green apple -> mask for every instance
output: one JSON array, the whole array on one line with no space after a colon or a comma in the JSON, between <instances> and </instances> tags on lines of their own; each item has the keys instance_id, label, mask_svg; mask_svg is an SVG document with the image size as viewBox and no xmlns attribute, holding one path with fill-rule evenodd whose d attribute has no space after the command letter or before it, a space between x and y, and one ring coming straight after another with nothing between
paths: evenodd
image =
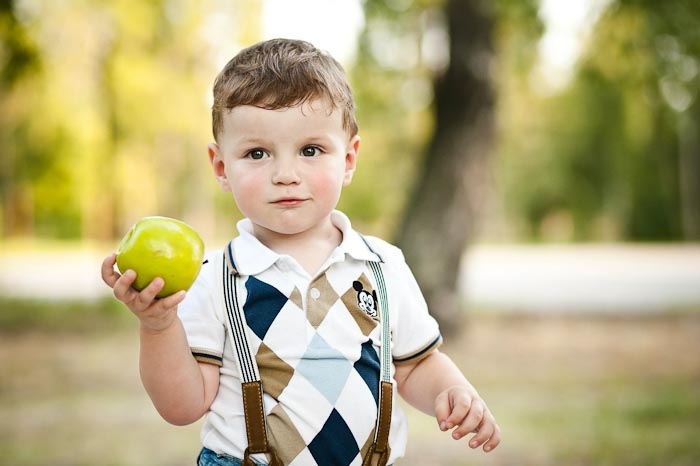
<instances>
[{"instance_id":1,"label":"green apple","mask_svg":"<svg viewBox=\"0 0 700 466\"><path fill-rule=\"evenodd\" d=\"M201 267L204 253L204 244L201 238L193 228L180 220L159 216L144 217L133 225L121 241L117 251L116 264L121 273L130 269L136 271L137 277L132 286L139 291L146 287L155 277L161 277L165 282L164 287L157 295L158 299L189 288L196 278Z\"/></svg>"}]
</instances>

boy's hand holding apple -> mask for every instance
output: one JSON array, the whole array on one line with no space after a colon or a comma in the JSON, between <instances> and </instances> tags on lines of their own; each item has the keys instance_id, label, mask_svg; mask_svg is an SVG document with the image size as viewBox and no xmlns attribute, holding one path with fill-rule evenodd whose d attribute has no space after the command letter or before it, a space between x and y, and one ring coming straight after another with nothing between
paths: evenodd
<instances>
[{"instance_id":1,"label":"boy's hand holding apple","mask_svg":"<svg viewBox=\"0 0 700 466\"><path fill-rule=\"evenodd\" d=\"M145 217L136 223L123 238L116 254L109 255L102 263L102 278L113 290L115 297L124 303L140 320L145 329L159 331L168 327L175 318L174 308L185 298L185 292L192 284L199 273L204 253L204 244L197 232L184 222L166 217ZM113 268L116 263L119 273Z\"/></svg>"}]
</instances>

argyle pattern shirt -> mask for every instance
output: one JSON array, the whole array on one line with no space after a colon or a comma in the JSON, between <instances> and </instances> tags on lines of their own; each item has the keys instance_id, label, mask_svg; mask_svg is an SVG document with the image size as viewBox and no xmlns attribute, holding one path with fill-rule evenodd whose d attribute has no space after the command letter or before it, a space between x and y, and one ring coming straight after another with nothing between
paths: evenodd
<instances>
[{"instance_id":1,"label":"argyle pattern shirt","mask_svg":"<svg viewBox=\"0 0 700 466\"><path fill-rule=\"evenodd\" d=\"M278 273L262 273L258 276L245 276L241 292L245 296L243 309L249 331L251 352L255 355L265 393L275 400L267 415L269 441L286 465L348 465L357 463L372 442L378 402L380 329L378 312L373 317L360 307L363 302L359 296L376 296L364 262L358 261L353 267L331 268L311 281L304 293Z\"/></svg>"},{"instance_id":2,"label":"argyle pattern shirt","mask_svg":"<svg viewBox=\"0 0 700 466\"><path fill-rule=\"evenodd\" d=\"M232 254L213 253L179 312L186 329L193 353L198 360L221 365L220 388L202 431L204 447L240 458L246 446L245 423L240 394L240 380L231 343L225 333L222 296L218 296L222 259L226 255L230 267L237 271L237 293L245 316L251 353L255 355L263 386L268 438L284 464L291 466L361 466L362 457L373 441L379 393L381 330L376 301L376 287L367 261L381 261L383 251L375 252L341 217L335 219L343 228L344 240L317 275L311 277L290 257L276 254L255 241L245 225L239 225L240 235L233 243ZM430 351L441 343L437 323L428 315L418 291L403 293L388 279L395 359L410 360ZM392 451L390 462L405 449L406 428L403 413L395 405L390 436ZM397 314L401 304L415 298L417 292L419 298L413 309L407 307ZM412 276L401 282L417 287ZM256 460L266 461L263 455L255 455Z\"/></svg>"}]
</instances>

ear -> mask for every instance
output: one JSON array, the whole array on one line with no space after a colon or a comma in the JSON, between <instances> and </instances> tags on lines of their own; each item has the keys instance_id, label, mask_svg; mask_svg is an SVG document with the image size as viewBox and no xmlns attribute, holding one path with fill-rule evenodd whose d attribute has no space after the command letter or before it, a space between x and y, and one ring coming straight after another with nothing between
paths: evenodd
<instances>
[{"instance_id":1,"label":"ear","mask_svg":"<svg viewBox=\"0 0 700 466\"><path fill-rule=\"evenodd\" d=\"M349 142L346 150L345 161L345 173L343 183L346 186L350 184L352 180L356 167L359 151L360 139L359 135L356 135L351 138Z\"/></svg>"},{"instance_id":2,"label":"ear","mask_svg":"<svg viewBox=\"0 0 700 466\"><path fill-rule=\"evenodd\" d=\"M217 180L219 184L224 191L231 191L225 170L225 163L219 146L215 143L210 143L208 146L208 154L211 165Z\"/></svg>"}]
</instances>

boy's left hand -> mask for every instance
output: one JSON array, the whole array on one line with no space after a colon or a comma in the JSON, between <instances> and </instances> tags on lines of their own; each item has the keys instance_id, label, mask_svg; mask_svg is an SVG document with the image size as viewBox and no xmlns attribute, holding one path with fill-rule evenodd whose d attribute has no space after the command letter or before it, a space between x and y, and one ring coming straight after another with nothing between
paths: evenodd
<instances>
[{"instance_id":1,"label":"boy's left hand","mask_svg":"<svg viewBox=\"0 0 700 466\"><path fill-rule=\"evenodd\" d=\"M466 387L460 386L455 386L445 390L435 398L435 414L441 430L446 431L453 429L452 436L457 441L472 432L476 433L469 442L470 448L477 448L482 445L485 452L492 451L500 442L500 429L486 404L476 392Z\"/></svg>"}]
</instances>

